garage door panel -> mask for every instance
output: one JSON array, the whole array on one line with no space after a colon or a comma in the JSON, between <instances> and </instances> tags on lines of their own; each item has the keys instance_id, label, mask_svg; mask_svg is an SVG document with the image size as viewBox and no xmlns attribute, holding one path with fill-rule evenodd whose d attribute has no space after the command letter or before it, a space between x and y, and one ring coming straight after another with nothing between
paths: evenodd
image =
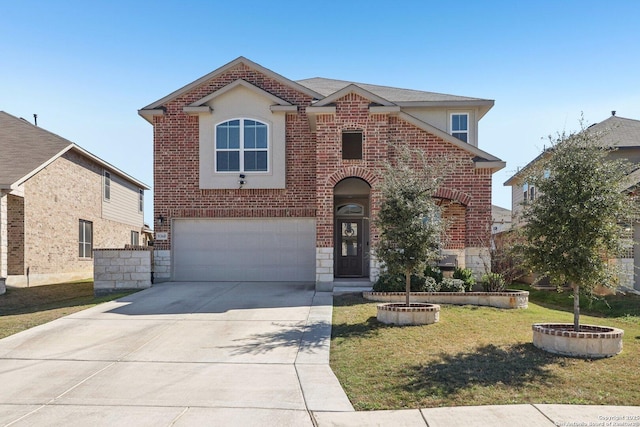
<instances>
[{"instance_id":1,"label":"garage door panel","mask_svg":"<svg viewBox=\"0 0 640 427\"><path fill-rule=\"evenodd\" d=\"M315 281L315 221L309 218L301 219L286 219L228 219L204 220L194 219L174 220L172 229L173 251L173 280L204 281Z\"/></svg>"}]
</instances>

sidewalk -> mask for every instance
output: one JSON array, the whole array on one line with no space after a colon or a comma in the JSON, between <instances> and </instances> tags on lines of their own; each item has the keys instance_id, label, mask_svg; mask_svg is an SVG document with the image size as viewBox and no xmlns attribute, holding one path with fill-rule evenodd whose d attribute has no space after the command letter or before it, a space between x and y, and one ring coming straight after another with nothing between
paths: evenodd
<instances>
[{"instance_id":1,"label":"sidewalk","mask_svg":"<svg viewBox=\"0 0 640 427\"><path fill-rule=\"evenodd\" d=\"M352 412L331 413L327 412L316 412L312 414L319 427L339 426L350 427L362 426L419 427L506 427L585 426L636 427L640 426L640 406L600 406L537 404L535 405L513 405L469 407L452 407L415 410Z\"/></svg>"}]
</instances>

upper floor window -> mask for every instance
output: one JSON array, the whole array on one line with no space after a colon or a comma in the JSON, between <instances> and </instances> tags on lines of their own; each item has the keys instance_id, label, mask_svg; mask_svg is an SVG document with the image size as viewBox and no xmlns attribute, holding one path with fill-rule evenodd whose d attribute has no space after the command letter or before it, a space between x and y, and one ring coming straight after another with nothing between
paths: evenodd
<instances>
[{"instance_id":1,"label":"upper floor window","mask_svg":"<svg viewBox=\"0 0 640 427\"><path fill-rule=\"evenodd\" d=\"M259 121L248 119L235 119L217 125L215 138L216 172L268 172L268 150L269 146L268 135L268 125Z\"/></svg>"},{"instance_id":2,"label":"upper floor window","mask_svg":"<svg viewBox=\"0 0 640 427\"><path fill-rule=\"evenodd\" d=\"M536 189L534 185L531 185L527 183L525 183L522 188L523 190L523 200L525 203L529 201L534 201L536 197Z\"/></svg>"},{"instance_id":3,"label":"upper floor window","mask_svg":"<svg viewBox=\"0 0 640 427\"><path fill-rule=\"evenodd\" d=\"M362 155L363 135L362 131L343 131L342 136L342 159L361 159L364 157Z\"/></svg>"},{"instance_id":4,"label":"upper floor window","mask_svg":"<svg viewBox=\"0 0 640 427\"><path fill-rule=\"evenodd\" d=\"M144 210L144 191L143 189L139 189L139 201L138 199L139 205L139 212L143 212Z\"/></svg>"},{"instance_id":5,"label":"upper floor window","mask_svg":"<svg viewBox=\"0 0 640 427\"><path fill-rule=\"evenodd\" d=\"M111 177L110 172L106 171L104 171L103 188L103 196L105 200L110 200L111 181Z\"/></svg>"},{"instance_id":6,"label":"upper floor window","mask_svg":"<svg viewBox=\"0 0 640 427\"><path fill-rule=\"evenodd\" d=\"M450 127L452 136L453 136L465 142L468 142L469 126L468 120L469 116L467 113L456 113L451 115L451 120Z\"/></svg>"}]
</instances>

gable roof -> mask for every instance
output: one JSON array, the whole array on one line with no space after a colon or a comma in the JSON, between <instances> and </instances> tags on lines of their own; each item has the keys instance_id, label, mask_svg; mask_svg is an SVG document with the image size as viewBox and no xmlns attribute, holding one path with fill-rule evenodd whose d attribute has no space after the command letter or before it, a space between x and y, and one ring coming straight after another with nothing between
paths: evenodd
<instances>
[{"instance_id":1,"label":"gable roof","mask_svg":"<svg viewBox=\"0 0 640 427\"><path fill-rule=\"evenodd\" d=\"M308 79L298 80L298 83L326 97L351 85L359 87L377 96L402 107L419 106L429 107L430 106L474 106L483 107L481 115L484 115L494 104L493 100L460 96L430 92L369 84L339 80L316 77Z\"/></svg>"},{"instance_id":2,"label":"gable roof","mask_svg":"<svg viewBox=\"0 0 640 427\"><path fill-rule=\"evenodd\" d=\"M600 133L599 139L602 147L617 147L621 148L640 147L640 121L632 119L624 118L613 115L601 122L592 125L587 128L585 132L594 133ZM527 169L533 164L537 162L546 152L545 150L525 166L519 170L502 185L507 186L511 186L518 182L517 178Z\"/></svg>"},{"instance_id":3,"label":"gable roof","mask_svg":"<svg viewBox=\"0 0 640 427\"><path fill-rule=\"evenodd\" d=\"M463 142L406 112L401 111L403 107L470 107L477 108L479 120L494 106L493 100L452 95L345 81L318 77L296 81L290 80L242 56L139 110L138 114L153 124L153 115L164 115L163 105L238 65L242 64L299 91L312 97L315 101L305 109L312 123L314 119L312 114L329 113L333 102L350 93L355 93L379 105L371 107L399 114L403 119L450 142L456 146L473 154L476 167L489 168L494 172L505 167L505 162L494 156L472 145ZM189 114L209 111L205 103L219 95L239 85L255 90L262 90L239 78L223 88L200 99L183 108L183 111ZM271 108L289 109L295 107L273 95L267 94L277 104Z\"/></svg>"},{"instance_id":4,"label":"gable roof","mask_svg":"<svg viewBox=\"0 0 640 427\"><path fill-rule=\"evenodd\" d=\"M243 64L285 85L293 88L316 99L322 98L323 96L309 88L291 80L264 67L246 58L240 56L234 60L196 80L160 99L146 106L139 110L139 114L146 119L149 120L146 116L145 111L150 111L158 109L168 102L184 94L236 66L240 64Z\"/></svg>"},{"instance_id":5,"label":"gable roof","mask_svg":"<svg viewBox=\"0 0 640 427\"><path fill-rule=\"evenodd\" d=\"M73 150L89 158L105 168L119 175L139 187L148 190L148 186L127 174L68 140L33 124L0 110L0 155L0 189L13 189L18 186L69 150Z\"/></svg>"},{"instance_id":6,"label":"gable roof","mask_svg":"<svg viewBox=\"0 0 640 427\"><path fill-rule=\"evenodd\" d=\"M612 116L605 120L589 127L587 131L594 132L602 132L600 139L604 146L621 147L640 147L640 120L629 119L616 116Z\"/></svg>"}]
</instances>

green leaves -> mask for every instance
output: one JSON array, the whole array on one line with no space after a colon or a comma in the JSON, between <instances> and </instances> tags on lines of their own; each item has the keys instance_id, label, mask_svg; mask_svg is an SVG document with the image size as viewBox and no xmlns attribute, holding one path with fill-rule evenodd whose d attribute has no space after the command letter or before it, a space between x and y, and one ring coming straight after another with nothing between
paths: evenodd
<instances>
[{"instance_id":1,"label":"green leaves","mask_svg":"<svg viewBox=\"0 0 640 427\"><path fill-rule=\"evenodd\" d=\"M613 150L600 144L601 136L584 128L577 134L560 134L553 142L552 147L543 154L526 179L531 184L536 186L538 197L527 204L524 210L526 244L524 248L525 259L534 271L545 274L556 284L572 283L579 286L589 294L597 285L612 285L616 279L608 263L608 259L616 257L620 246L621 232L620 225L633 210L633 199L623 191L625 177L631 170L631 165L625 161L613 160L610 154Z\"/></svg>"},{"instance_id":2,"label":"green leaves","mask_svg":"<svg viewBox=\"0 0 640 427\"><path fill-rule=\"evenodd\" d=\"M445 169L449 166L441 159L429 161L421 151L412 151L406 148L395 148L397 153L396 162L385 164L385 174L381 189L382 202L376 221L380 236L375 252L390 274L405 274L408 270L417 275L422 276L426 264L440 259L444 226L440 211L433 196L445 175Z\"/></svg>"}]
</instances>

